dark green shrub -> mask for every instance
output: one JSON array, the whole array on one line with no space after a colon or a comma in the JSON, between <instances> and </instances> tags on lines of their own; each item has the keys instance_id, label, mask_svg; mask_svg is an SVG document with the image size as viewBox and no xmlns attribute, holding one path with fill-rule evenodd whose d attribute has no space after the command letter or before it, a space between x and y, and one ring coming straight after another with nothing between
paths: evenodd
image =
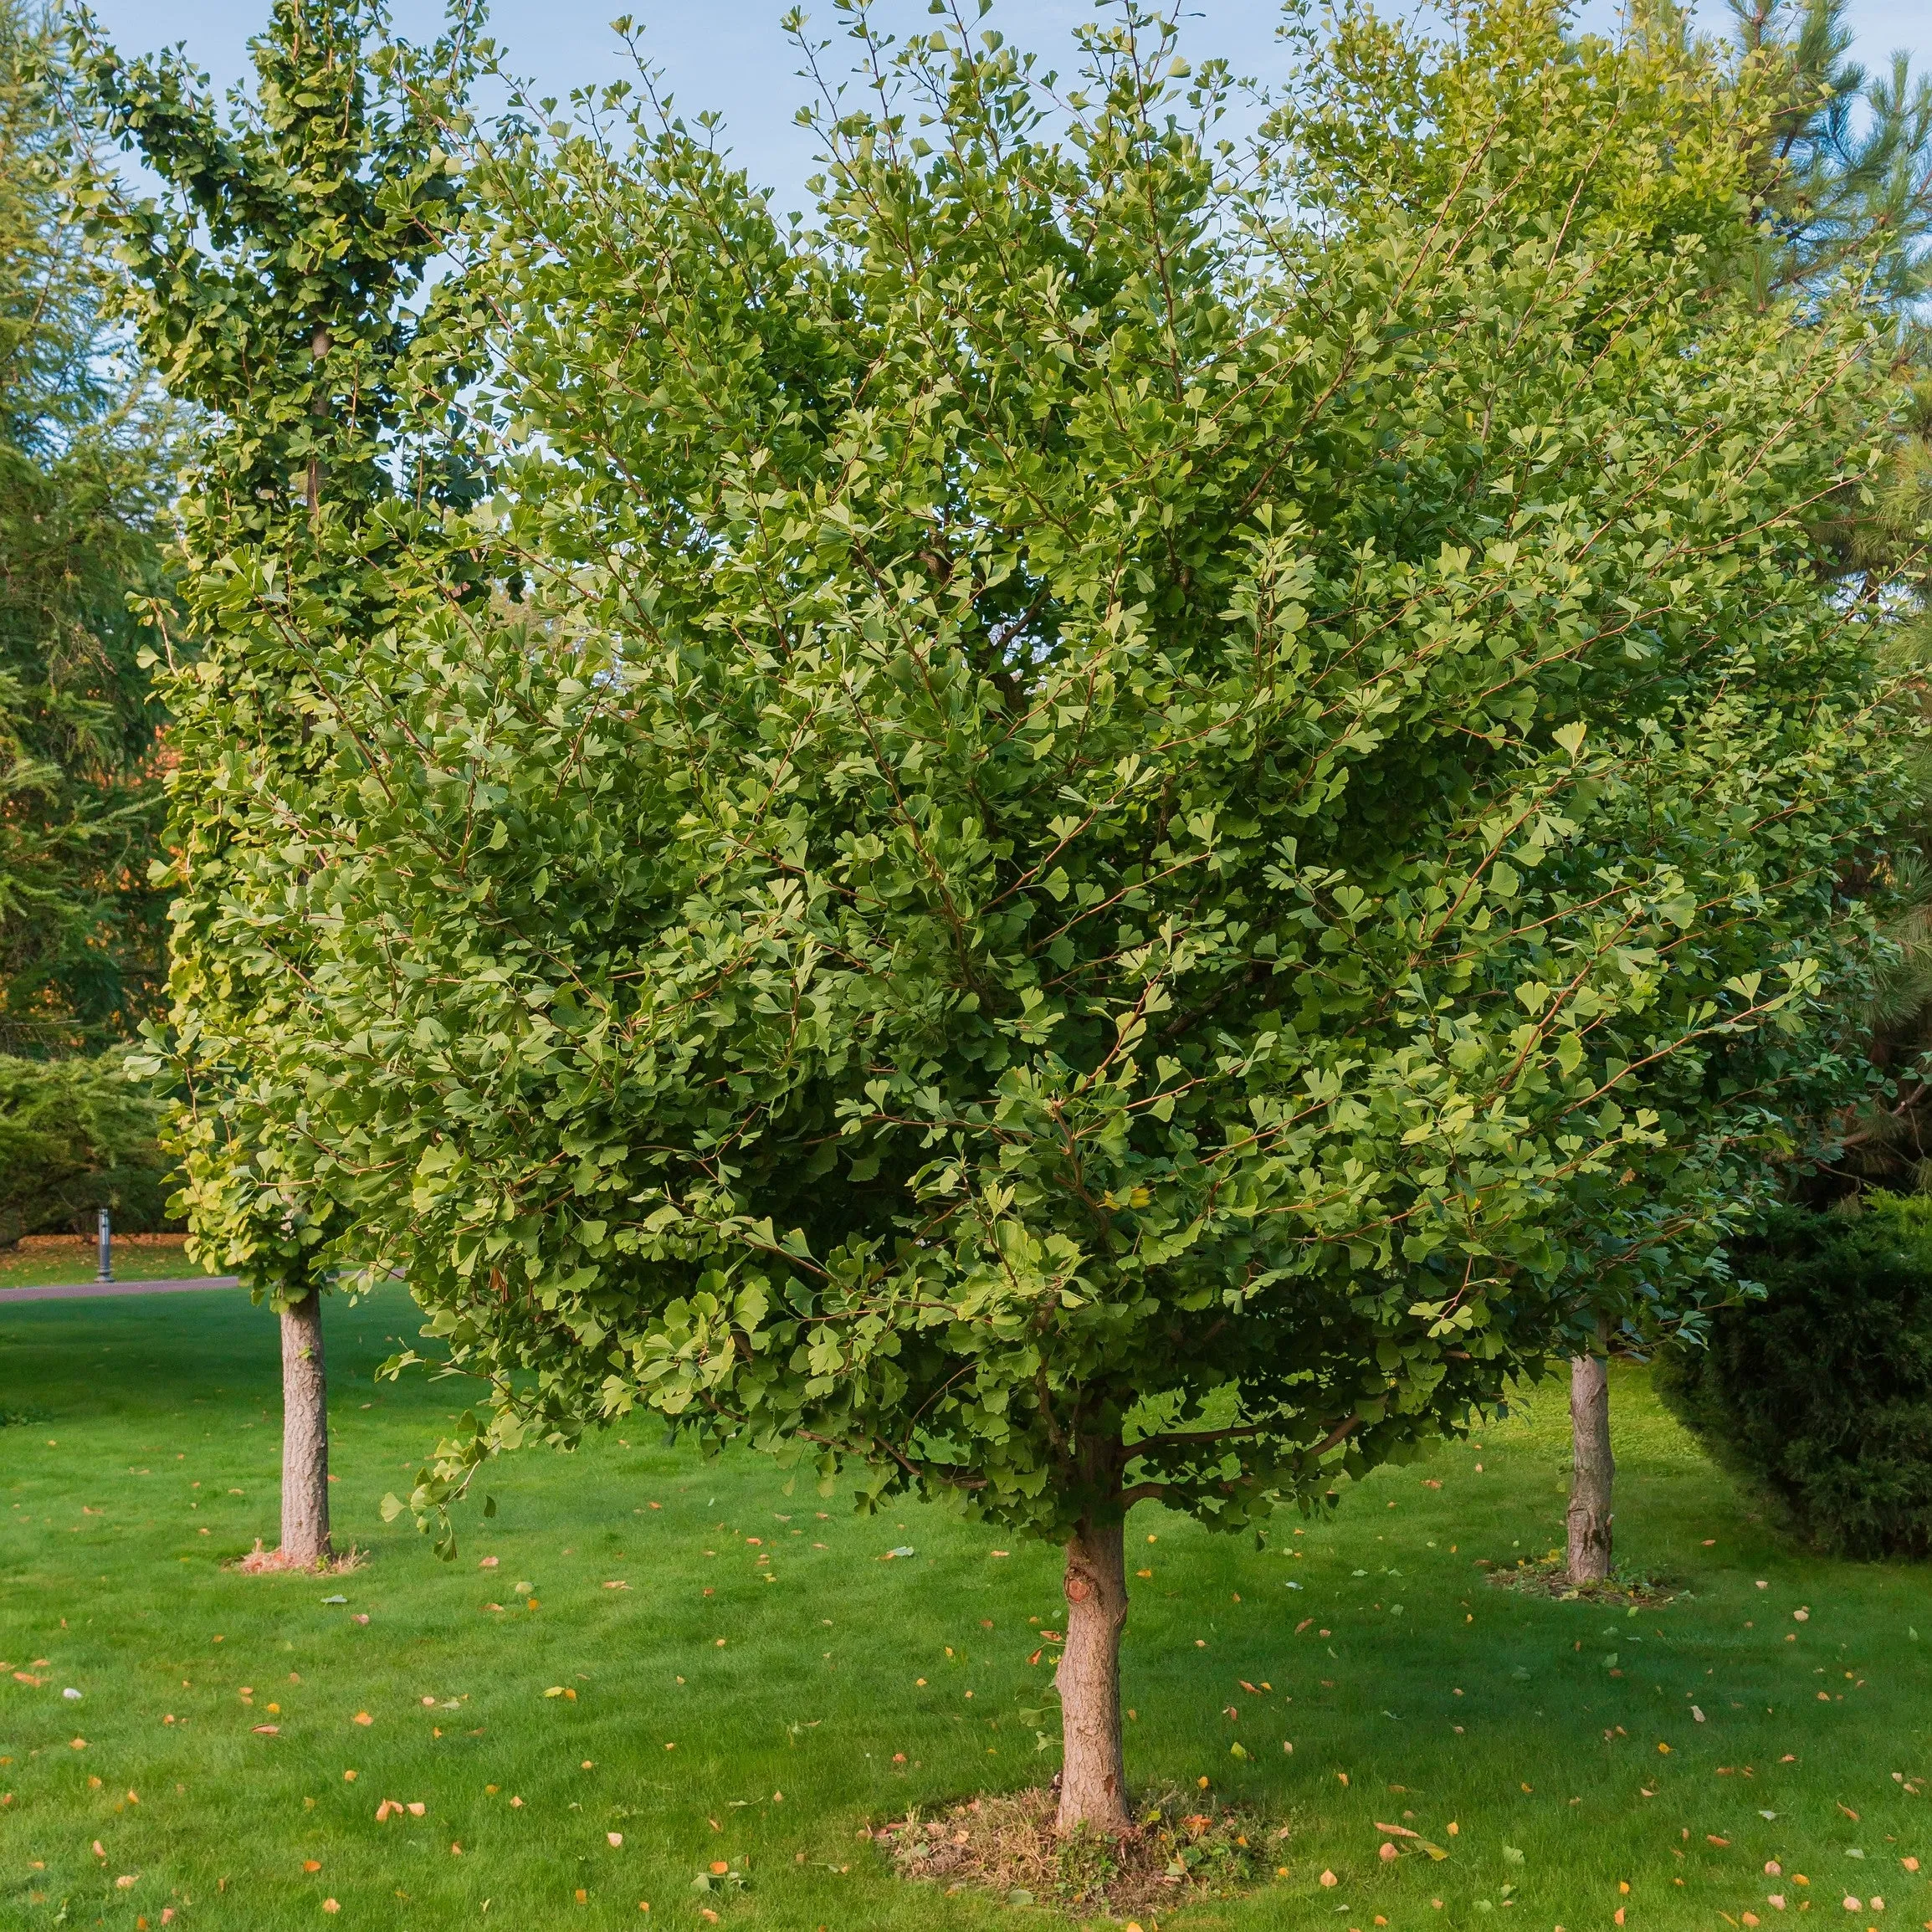
<instances>
[{"instance_id":1,"label":"dark green shrub","mask_svg":"<svg viewBox=\"0 0 1932 1932\"><path fill-rule=\"evenodd\" d=\"M1800 1533L1823 1550L1854 1557L1932 1553L1932 1200L1872 1195L1853 1212L1787 1210L1735 1255L1739 1274L1762 1284L1765 1299L1722 1311L1713 1321L1708 1348L1677 1347L1660 1358L1657 1378L1664 1401L1721 1463L1782 1502Z\"/></svg>"},{"instance_id":2,"label":"dark green shrub","mask_svg":"<svg viewBox=\"0 0 1932 1932\"><path fill-rule=\"evenodd\" d=\"M122 1049L95 1057L37 1062L0 1054L0 1248L10 1246L26 1233L85 1227L96 1208L112 1209L116 1227L128 1232L156 1231L166 1226L167 1198L174 1182L171 1163L156 1143L162 1106L150 1087L127 1078Z\"/></svg>"}]
</instances>

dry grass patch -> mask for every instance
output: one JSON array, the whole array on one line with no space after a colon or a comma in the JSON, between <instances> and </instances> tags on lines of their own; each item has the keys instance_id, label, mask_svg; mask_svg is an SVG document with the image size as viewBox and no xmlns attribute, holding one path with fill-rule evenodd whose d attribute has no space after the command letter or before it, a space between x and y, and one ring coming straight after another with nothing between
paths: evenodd
<instances>
[{"instance_id":1,"label":"dry grass patch","mask_svg":"<svg viewBox=\"0 0 1932 1932\"><path fill-rule=\"evenodd\" d=\"M252 1550L223 1566L245 1575L301 1573L317 1576L337 1576L361 1569L367 1560L367 1554L352 1544L348 1550L329 1558L305 1562L289 1558L280 1549L270 1550L258 1538Z\"/></svg>"}]
</instances>

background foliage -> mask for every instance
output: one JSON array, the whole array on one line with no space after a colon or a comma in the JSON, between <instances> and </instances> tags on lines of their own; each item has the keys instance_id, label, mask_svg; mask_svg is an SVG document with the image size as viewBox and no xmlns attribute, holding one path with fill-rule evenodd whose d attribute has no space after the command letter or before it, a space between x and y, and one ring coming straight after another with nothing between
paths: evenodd
<instances>
[{"instance_id":1,"label":"background foliage","mask_svg":"<svg viewBox=\"0 0 1932 1932\"><path fill-rule=\"evenodd\" d=\"M111 1209L116 1227L131 1231L160 1228L166 1220L168 1167L158 1144L162 1106L145 1084L129 1080L124 1049L110 1049L101 1055L38 1061L0 1055L0 1249L26 1234L82 1227L99 1207Z\"/></svg>"},{"instance_id":2,"label":"background foliage","mask_svg":"<svg viewBox=\"0 0 1932 1932\"><path fill-rule=\"evenodd\" d=\"M112 270L73 220L59 192L57 120L38 74L52 54L49 32L21 0L0 5L0 1051L37 1057L101 1050L156 1010L164 967L164 896L147 875L161 847L160 713L138 660L142 633L127 597L158 593L177 413L163 400L110 319Z\"/></svg>"},{"instance_id":3,"label":"background foliage","mask_svg":"<svg viewBox=\"0 0 1932 1932\"><path fill-rule=\"evenodd\" d=\"M74 221L59 188L62 128L45 80L57 54L51 28L22 0L0 3L0 1248L27 1232L76 1226L107 1205L124 1228L162 1225L167 1164L156 1141L160 1107L146 1088L131 1086L120 1043L157 1007L165 965L165 894L149 874L161 855L162 718L141 662L142 628L130 597L158 608L167 590L161 558L180 415L156 387L112 320L113 269Z\"/></svg>"}]
</instances>

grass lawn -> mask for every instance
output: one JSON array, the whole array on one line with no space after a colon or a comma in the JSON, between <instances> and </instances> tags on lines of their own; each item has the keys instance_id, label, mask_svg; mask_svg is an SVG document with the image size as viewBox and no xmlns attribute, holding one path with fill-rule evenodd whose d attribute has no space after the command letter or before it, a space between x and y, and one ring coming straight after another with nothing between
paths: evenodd
<instances>
[{"instance_id":1,"label":"grass lawn","mask_svg":"<svg viewBox=\"0 0 1932 1932\"><path fill-rule=\"evenodd\" d=\"M0 1430L0 1926L240 1927L705 1927L943 1929L1061 1923L1053 1912L898 1883L858 1828L920 1805L1042 1779L1057 1762L1038 1628L1059 1627L1057 1557L917 1507L866 1521L748 1456L705 1467L639 1427L566 1458L533 1451L495 1471L495 1520L469 1519L454 1566L377 1511L458 1402L459 1382L374 1386L370 1371L417 1326L404 1295L330 1308L337 1531L370 1550L367 1567L337 1580L238 1576L220 1565L276 1530L277 1378L274 1320L233 1292L0 1308L0 1408L27 1416ZM1705 1464L1627 1372L1616 1381L1623 1555L1678 1575L1692 1594L1639 1615L1493 1589L1476 1563L1545 1550L1560 1529L1566 1421L1559 1390L1505 1426L1347 1492L1339 1517L1261 1553L1143 1506L1129 1523L1138 1591L1125 1649L1130 1776L1210 1786L1268 1817L1272 1884L1161 1916L1181 1928L1605 1928L1774 1924L1911 1928L1932 1919L1932 1801L1906 1785L1932 1771L1932 1610L1923 1569L1822 1563L1789 1547ZM1380 1861L1377 1821L1409 1826L1451 1853ZM693 1890L715 1859L746 1877L742 1893Z\"/></svg>"},{"instance_id":2,"label":"grass lawn","mask_svg":"<svg viewBox=\"0 0 1932 1932\"><path fill-rule=\"evenodd\" d=\"M93 1238L30 1238L13 1251L0 1253L0 1289L87 1283L95 1280L98 1253ZM117 1282L192 1278L211 1272L187 1259L182 1236L115 1237L112 1246L112 1268Z\"/></svg>"}]
</instances>

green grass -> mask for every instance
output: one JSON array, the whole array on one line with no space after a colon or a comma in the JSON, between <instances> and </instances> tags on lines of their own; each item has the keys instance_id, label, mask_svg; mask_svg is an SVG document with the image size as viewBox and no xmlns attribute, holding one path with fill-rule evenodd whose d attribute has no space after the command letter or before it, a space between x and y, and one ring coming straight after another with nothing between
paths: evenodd
<instances>
[{"instance_id":1,"label":"green grass","mask_svg":"<svg viewBox=\"0 0 1932 1932\"><path fill-rule=\"evenodd\" d=\"M530 1452L492 1471L495 1521L469 1520L454 1566L377 1512L460 1399L459 1382L373 1386L371 1370L417 1324L392 1289L330 1312L337 1528L372 1557L343 1579L243 1578L220 1566L276 1529L276 1347L272 1318L233 1293L0 1308L0 1407L31 1416L1 1430L0 1926L175 1924L177 1928L660 1926L793 1929L1026 1927L1051 1914L897 1883L857 1831L864 1821L1051 1772L1037 1622L1058 1627L1056 1557L918 1507L861 1520L748 1456L705 1467L638 1427L567 1457ZM1125 1650L1130 1776L1210 1784L1289 1829L1269 1854L1289 1875L1251 1894L1161 1915L1174 1928L1612 1927L1718 1926L1745 1913L1794 1928L1802 1900L1839 1925L1911 1927L1932 1918L1932 1891L1900 1859L1932 1860L1928 1800L1894 1780L1930 1771L1932 1609L1923 1569L1827 1564L1791 1549L1694 1453L1629 1372L1616 1382L1623 1555L1677 1575L1692 1594L1640 1615L1493 1590L1475 1562L1544 1551L1560 1528L1566 1421L1560 1390L1483 1438L1350 1490L1337 1519L1263 1553L1144 1508L1130 1522L1138 1592ZM1407 1822L1452 1854L1379 1862L1376 1822ZM692 1879L720 1858L748 1875L742 1896L705 1899ZM383 1799L427 1807L378 1825Z\"/></svg>"},{"instance_id":2,"label":"green grass","mask_svg":"<svg viewBox=\"0 0 1932 1932\"><path fill-rule=\"evenodd\" d=\"M94 1242L76 1238L54 1246L41 1245L0 1254L0 1289L88 1283L95 1279L98 1262ZM138 1243L120 1237L113 1242L112 1266L116 1281L133 1281L192 1278L212 1272L188 1260L182 1240L146 1238Z\"/></svg>"}]
</instances>

